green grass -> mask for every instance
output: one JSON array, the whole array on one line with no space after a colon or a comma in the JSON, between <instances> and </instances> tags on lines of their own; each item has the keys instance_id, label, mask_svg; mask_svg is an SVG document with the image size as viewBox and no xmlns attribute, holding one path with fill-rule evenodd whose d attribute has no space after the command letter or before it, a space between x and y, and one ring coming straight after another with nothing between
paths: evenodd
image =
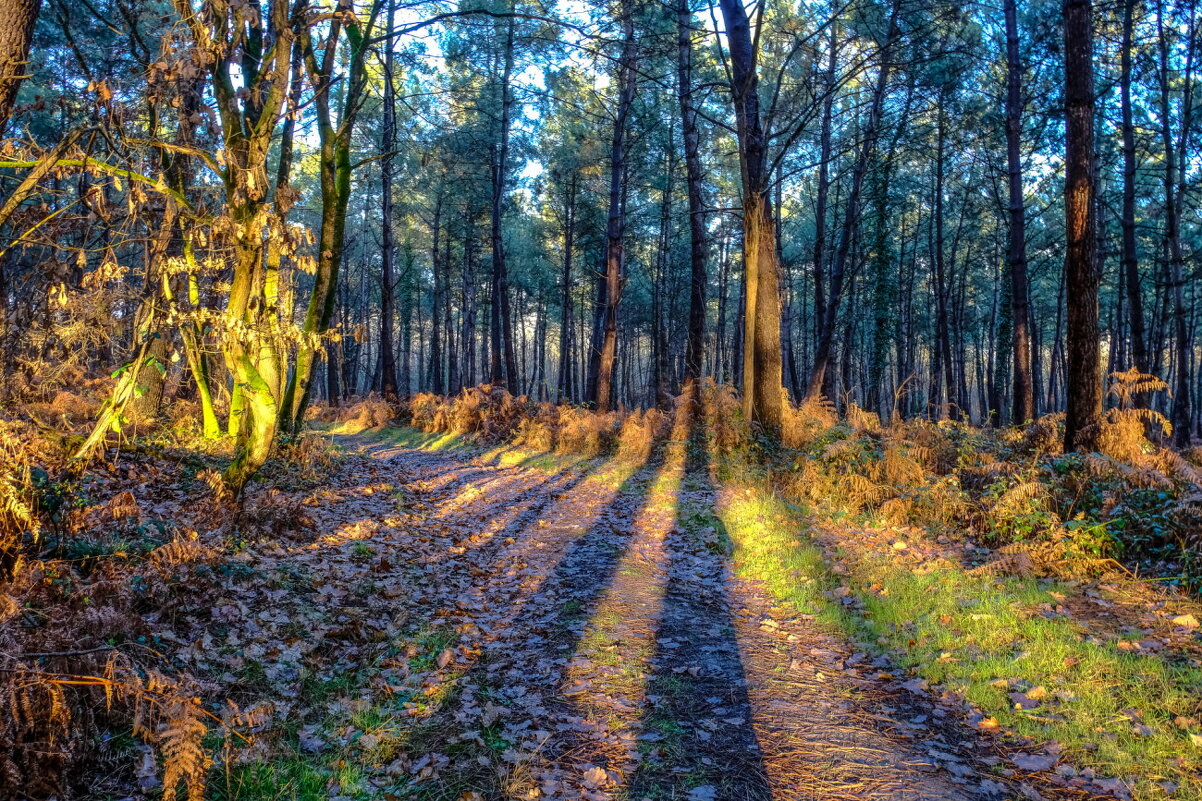
<instances>
[{"instance_id":1,"label":"green grass","mask_svg":"<svg viewBox=\"0 0 1202 801\"><path fill-rule=\"evenodd\" d=\"M221 773L210 780L206 795L216 801L326 801L329 796L327 785L333 772L316 758L299 755L291 755L269 762L257 762L233 767L228 775Z\"/></svg>"},{"instance_id":2,"label":"green grass","mask_svg":"<svg viewBox=\"0 0 1202 801\"><path fill-rule=\"evenodd\" d=\"M390 427L357 431L352 428L345 428L345 424L340 424L329 431L335 435L353 435L373 445L414 449L435 452L466 450L473 448L471 441L464 437L449 433L428 433L409 427Z\"/></svg>"},{"instance_id":3,"label":"green grass","mask_svg":"<svg viewBox=\"0 0 1202 801\"><path fill-rule=\"evenodd\" d=\"M964 696L970 703L1008 729L1039 742L1058 741L1076 767L1091 767L1100 775L1134 780L1141 798L1162 794L1156 783L1167 780L1178 784L1178 798L1202 799L1202 780L1197 775L1202 751L1174 721L1177 716L1196 717L1202 709L1202 671L1157 657L1128 653L1087 636L1072 619L1040 617L1034 610L1041 603L1057 604L1056 594L1073 590L1034 579L997 579L971 575L955 566L924 574L881 556L841 560L851 573L843 578L831 574L821 552L805 534L801 512L756 484L741 485L718 514L732 541L738 571L763 583L774 596L813 616L821 626L844 637L890 651L896 665ZM1048 694L1037 709L1015 710L1008 693L1038 687ZM834 592L844 586L863 608L858 611L845 607Z\"/></svg>"}]
</instances>

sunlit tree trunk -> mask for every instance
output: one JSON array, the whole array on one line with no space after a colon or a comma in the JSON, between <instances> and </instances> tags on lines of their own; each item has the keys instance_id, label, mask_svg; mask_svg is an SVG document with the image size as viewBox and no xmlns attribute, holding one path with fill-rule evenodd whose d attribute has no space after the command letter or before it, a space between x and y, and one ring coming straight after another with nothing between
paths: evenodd
<instances>
[{"instance_id":1,"label":"sunlit tree trunk","mask_svg":"<svg viewBox=\"0 0 1202 801\"><path fill-rule=\"evenodd\" d=\"M0 4L0 138L5 134L20 85L28 71L28 60L33 31L41 6L41 0L6 0Z\"/></svg>"},{"instance_id":2,"label":"sunlit tree trunk","mask_svg":"<svg viewBox=\"0 0 1202 801\"><path fill-rule=\"evenodd\" d=\"M280 235L268 196L267 160L273 135L286 97L290 55L294 38L287 0L272 0L263 15L250 15L229 6L204 4L198 13L187 0L175 0L175 7L208 69L216 105L225 160L222 176L232 230L231 241L233 276L221 327L221 345L238 400L232 422L236 432L234 459L224 474L226 483L237 494L268 458L278 429L279 399L273 392L273 379L281 374L283 356L271 334L278 309L269 299L265 262L269 238ZM234 42L253 41L260 47L258 61L243 60Z\"/></svg>"},{"instance_id":3,"label":"sunlit tree trunk","mask_svg":"<svg viewBox=\"0 0 1202 801\"><path fill-rule=\"evenodd\" d=\"M614 376L617 357L617 314L624 283L624 246L626 154L626 134L627 118L634 99L636 88L635 62L636 48L632 10L624 3L622 9L622 22L624 38L619 67L618 105L615 113L611 155L608 219L606 229L604 318L596 385L596 408L601 412L609 411L614 404Z\"/></svg>"},{"instance_id":4,"label":"sunlit tree trunk","mask_svg":"<svg viewBox=\"0 0 1202 801\"><path fill-rule=\"evenodd\" d=\"M319 180L321 199L321 217L314 284L302 327L302 338L297 351L295 368L283 394L281 424L295 434L303 423L304 412L310 400L311 386L321 339L330 329L336 307L338 278L345 251L345 232L353 169L351 158L352 137L367 80L366 62L372 29L383 0L372 0L365 23L361 23L354 11L354 0L337 0L336 8L320 50L314 47L307 26L300 29L304 63L314 95L313 107L319 139ZM337 365L328 365L327 375L331 403L338 402ZM338 56L343 37L348 51L346 75L336 79ZM339 114L335 117L331 93L336 82L342 86Z\"/></svg>"},{"instance_id":5,"label":"sunlit tree trunk","mask_svg":"<svg viewBox=\"0 0 1202 801\"><path fill-rule=\"evenodd\" d=\"M750 21L741 0L721 0L720 5L725 23L730 57L731 92L736 115L741 173L744 238L745 291L743 333L743 408L748 420L759 424L770 437L780 437L783 408L779 281L775 220L770 199L771 170L767 162L767 139L762 125L758 93L758 53L751 31Z\"/></svg>"},{"instance_id":6,"label":"sunlit tree trunk","mask_svg":"<svg viewBox=\"0 0 1202 801\"><path fill-rule=\"evenodd\" d=\"M1064 276L1067 293L1067 351L1068 361L1065 451L1096 451L1100 431L1102 404L1098 291L1100 279L1096 256L1097 245L1094 194L1094 139L1093 134L1094 96L1092 62L1092 0L1065 0L1063 7L1064 19L1066 128L1066 168L1065 201L1067 245Z\"/></svg>"}]
</instances>

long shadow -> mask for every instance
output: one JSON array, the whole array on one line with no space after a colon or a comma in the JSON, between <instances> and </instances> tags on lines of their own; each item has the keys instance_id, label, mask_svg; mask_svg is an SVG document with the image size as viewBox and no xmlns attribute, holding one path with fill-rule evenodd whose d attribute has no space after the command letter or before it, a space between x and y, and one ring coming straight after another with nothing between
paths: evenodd
<instances>
[{"instance_id":1,"label":"long shadow","mask_svg":"<svg viewBox=\"0 0 1202 801\"><path fill-rule=\"evenodd\" d=\"M592 519L586 532L572 540L555 566L538 587L514 613L512 629L535 632L546 643L541 650L559 653L570 659L577 651L597 604L612 583L618 566L635 534L632 523L648 502L648 493L654 473L654 464L648 463L638 467L622 480L609 503ZM542 663L526 675L533 677L544 676L558 666Z\"/></svg>"},{"instance_id":2,"label":"long shadow","mask_svg":"<svg viewBox=\"0 0 1202 801\"><path fill-rule=\"evenodd\" d=\"M503 521L501 528L490 535L488 542L481 548L494 559L507 544L506 539L515 538L547 510L555 505L565 494L569 493L588 477L588 473L563 473L554 477L548 482L542 482L529 486L508 498L504 515L491 521L495 524L499 520ZM472 503L455 510L455 516L473 517ZM455 518L441 514L437 519L441 522L450 522ZM476 558L476 566L480 568L480 559Z\"/></svg>"},{"instance_id":3,"label":"long shadow","mask_svg":"<svg viewBox=\"0 0 1202 801\"><path fill-rule=\"evenodd\" d=\"M697 413L689 437L677 506L678 524L665 544L668 555L667 580L663 612L657 632L653 674L647 688L648 704L641 720L641 760L626 785L627 798L681 798L697 787L699 797L745 801L771 800L772 790L754 728L746 676L729 603L730 566L720 522L714 506L717 496L705 450L704 436Z\"/></svg>"},{"instance_id":4,"label":"long shadow","mask_svg":"<svg viewBox=\"0 0 1202 801\"><path fill-rule=\"evenodd\" d=\"M484 653L458 683L462 692L495 697L506 705L523 703L524 698L507 698L507 693L517 684L546 682L554 677L578 648L592 612L610 584L634 534L628 522L634 520L647 502L647 492L653 473L651 462L634 467L623 477L609 502L587 520L587 530L574 537L545 578L512 608L502 631L526 637L523 642L500 634L484 648ZM455 780L432 790L429 799L459 798L461 790L470 789L491 798L505 797L496 765L471 762L473 773L456 775ZM584 520L539 527L525 527L514 536L530 531L525 540L541 539L559 525L579 527ZM560 695L544 697L552 714L566 711L570 704ZM448 726L455 710L449 706L435 714ZM436 719L430 723L433 729L443 728ZM610 469L626 469L619 465L608 464Z\"/></svg>"}]
</instances>

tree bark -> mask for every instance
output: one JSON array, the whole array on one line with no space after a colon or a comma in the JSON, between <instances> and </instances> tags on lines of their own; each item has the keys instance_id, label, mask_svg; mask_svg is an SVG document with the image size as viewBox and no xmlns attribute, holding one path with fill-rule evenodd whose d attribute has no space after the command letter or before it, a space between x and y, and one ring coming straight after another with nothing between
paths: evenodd
<instances>
[{"instance_id":1,"label":"tree bark","mask_svg":"<svg viewBox=\"0 0 1202 801\"><path fill-rule=\"evenodd\" d=\"M758 90L758 50L742 0L719 0L725 24L730 58L731 92L736 115L741 173L744 237L745 291L743 333L743 411L749 421L759 424L770 437L780 438L783 408L779 281L775 223L770 196L771 172L766 159L768 142L761 120Z\"/></svg>"},{"instance_id":2,"label":"tree bark","mask_svg":"<svg viewBox=\"0 0 1202 801\"><path fill-rule=\"evenodd\" d=\"M7 0L0 4L0 138L5 135L20 85L26 76L28 60L33 31L41 6L41 0Z\"/></svg>"},{"instance_id":3,"label":"tree bark","mask_svg":"<svg viewBox=\"0 0 1202 801\"><path fill-rule=\"evenodd\" d=\"M707 289L705 207L696 110L693 103L692 67L693 61L691 39L693 20L688 0L677 0L677 90L681 117L688 204L690 243L690 282L688 336L686 348L684 378L687 386L691 386L694 402L700 401L700 382L703 371Z\"/></svg>"},{"instance_id":4,"label":"tree bark","mask_svg":"<svg viewBox=\"0 0 1202 801\"><path fill-rule=\"evenodd\" d=\"M626 160L626 124L636 89L635 59L637 54L632 9L624 2L622 6L622 22L624 37L619 68L618 103L615 116L611 155L608 217L606 231L604 316L602 342L599 355L596 391L596 409L601 412L608 412L614 404L614 376L617 357L617 312L624 283L624 260L623 244L625 216L624 190L627 165Z\"/></svg>"},{"instance_id":5,"label":"tree bark","mask_svg":"<svg viewBox=\"0 0 1202 801\"><path fill-rule=\"evenodd\" d=\"M1094 95L1092 57L1092 0L1065 0L1063 5L1064 23L1066 123L1066 168L1065 201L1067 244L1064 275L1067 295L1067 353L1065 451L1096 451L1100 431L1102 404L1098 291L1100 280L1096 256L1095 182L1094 167Z\"/></svg>"},{"instance_id":6,"label":"tree bark","mask_svg":"<svg viewBox=\"0 0 1202 801\"><path fill-rule=\"evenodd\" d=\"M1151 369L1147 353L1143 299L1139 268L1135 220L1136 202L1135 180L1137 171L1135 133L1131 92L1134 13L1137 0L1124 0L1120 65L1120 93L1123 164L1122 239L1122 251L1121 260L1127 299L1132 365L1142 373ZM1127 365L1119 365L1120 370Z\"/></svg>"},{"instance_id":7,"label":"tree bark","mask_svg":"<svg viewBox=\"0 0 1202 801\"><path fill-rule=\"evenodd\" d=\"M1016 0L1004 0L1007 52L1006 136L1007 145L1009 234L1009 263L1012 319L1013 423L1019 425L1034 419L1034 391L1032 382L1031 341L1028 323L1029 315L1027 263L1025 243L1025 212L1021 147L1022 127L1021 64L1019 52Z\"/></svg>"}]
</instances>

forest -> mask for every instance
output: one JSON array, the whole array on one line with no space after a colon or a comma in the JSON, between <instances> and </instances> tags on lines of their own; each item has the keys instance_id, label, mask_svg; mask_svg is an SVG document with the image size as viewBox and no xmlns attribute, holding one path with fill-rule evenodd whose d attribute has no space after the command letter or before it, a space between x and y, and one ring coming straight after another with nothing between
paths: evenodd
<instances>
[{"instance_id":1,"label":"forest","mask_svg":"<svg viewBox=\"0 0 1202 801\"><path fill-rule=\"evenodd\" d=\"M698 801L1202 798L1202 63L1202 9L1184 0L0 0L0 798L22 801L353 801L539 799Z\"/></svg>"}]
</instances>

